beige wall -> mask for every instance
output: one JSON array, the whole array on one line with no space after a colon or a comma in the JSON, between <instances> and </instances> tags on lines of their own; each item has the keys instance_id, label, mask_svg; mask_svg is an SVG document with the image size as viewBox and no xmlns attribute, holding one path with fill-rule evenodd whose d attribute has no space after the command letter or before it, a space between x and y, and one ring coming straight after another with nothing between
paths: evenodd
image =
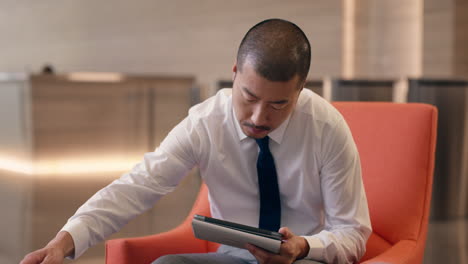
<instances>
[{"instance_id":1,"label":"beige wall","mask_svg":"<svg viewBox=\"0 0 468 264\"><path fill-rule=\"evenodd\" d=\"M79 71L114 71L132 73L145 73L194 74L203 87L212 87L219 78L231 78L231 70L238 44L249 27L265 18L278 17L291 20L301 26L309 37L313 48L313 62L310 76L341 75L342 0L298 1L247 1L218 1L214 0L196 1L185 1L181 0L163 1L146 0L136 1L115 0L99 1L84 0L78 1L58 1L54 0L34 1L11 1L0 1L0 27L2 47L0 51L0 71L39 70L44 63L52 63L60 72Z\"/></svg>"},{"instance_id":2,"label":"beige wall","mask_svg":"<svg viewBox=\"0 0 468 264\"><path fill-rule=\"evenodd\" d=\"M144 0L133 2L120 0L116 1L58 1L54 0L34 1L9 1L0 1L0 29L2 45L0 52L0 71L38 71L44 63L52 63L60 72L79 71L115 71L133 73L194 74L201 86L209 90L204 92L205 97L212 92L217 80L231 78L230 73L237 47L245 31L256 22L269 17L280 17L294 21L305 30L311 41L313 52L311 78L326 76L341 76L351 55L352 76L365 77L392 77L421 75L438 77L466 76L468 69L468 52L466 48L468 41L467 0L402 0L362 1L352 0L288 1L218 1L214 0L196 1L156 1ZM347 55L342 52L350 45L342 36L352 34L352 46ZM346 6L353 8L353 19L346 20ZM343 26L345 19L350 28Z\"/></svg>"},{"instance_id":3,"label":"beige wall","mask_svg":"<svg viewBox=\"0 0 468 264\"><path fill-rule=\"evenodd\" d=\"M421 58L422 18L421 16L422 0L383 0L379 1L369 0L359 0L354 2L354 59L353 63L354 69L353 77L376 78L397 78L401 76L418 76L421 72Z\"/></svg>"},{"instance_id":4,"label":"beige wall","mask_svg":"<svg viewBox=\"0 0 468 264\"><path fill-rule=\"evenodd\" d=\"M414 0L410 1L402 0L383 0L379 1L365 0L344 0L344 11L347 24L344 28L346 32L343 44L345 49L351 51L350 54L344 54L343 71L346 77L371 78L389 78L408 77L463 78L468 77L468 15L468 0Z\"/></svg>"},{"instance_id":5,"label":"beige wall","mask_svg":"<svg viewBox=\"0 0 468 264\"><path fill-rule=\"evenodd\" d=\"M454 72L454 67L453 62L455 57L454 50L454 9L455 5L453 0L440 1L438 0L425 0L424 7L424 37L423 48L424 52L423 61L423 73L425 76L436 77L444 77L452 75Z\"/></svg>"},{"instance_id":6,"label":"beige wall","mask_svg":"<svg viewBox=\"0 0 468 264\"><path fill-rule=\"evenodd\" d=\"M462 77L466 78L468 75L468 15L468 1L464 0L447 0L443 1L437 0L425 0L424 4L423 61L423 75L431 77Z\"/></svg>"}]
</instances>

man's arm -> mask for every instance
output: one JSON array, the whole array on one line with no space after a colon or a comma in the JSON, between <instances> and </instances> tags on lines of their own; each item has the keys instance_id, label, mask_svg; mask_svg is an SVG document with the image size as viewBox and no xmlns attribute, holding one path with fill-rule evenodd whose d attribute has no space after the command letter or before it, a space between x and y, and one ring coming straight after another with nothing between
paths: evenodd
<instances>
[{"instance_id":1,"label":"man's arm","mask_svg":"<svg viewBox=\"0 0 468 264\"><path fill-rule=\"evenodd\" d=\"M99 191L77 210L58 234L47 246L26 256L24 263L40 263L48 257L54 261L68 257L75 259L82 255L88 248L102 241L115 232L119 230L133 218L150 208L164 195L174 190L180 181L193 167L195 163L195 159L191 152L192 140L197 140L196 134L190 122L187 118L176 126L155 151L145 154L143 161L136 165L132 170Z\"/></svg>"},{"instance_id":2,"label":"man's arm","mask_svg":"<svg viewBox=\"0 0 468 264\"><path fill-rule=\"evenodd\" d=\"M73 254L74 250L74 244L73 240L71 236L68 232L62 231L57 234L55 238L48 243L45 247L36 251L30 253L24 257L20 264L41 264L39 263L56 264L63 263L64 258Z\"/></svg>"},{"instance_id":3,"label":"man's arm","mask_svg":"<svg viewBox=\"0 0 468 264\"><path fill-rule=\"evenodd\" d=\"M344 119L340 118L334 125L327 128L324 132L325 137L322 143L322 165L320 173L323 202L325 217L324 230L315 235L305 237L312 248L308 257L329 263L355 263L364 255L366 248L366 242L371 232L371 227L366 196L362 180L360 158L350 130ZM322 243L314 243L318 240Z\"/></svg>"},{"instance_id":4,"label":"man's arm","mask_svg":"<svg viewBox=\"0 0 468 264\"><path fill-rule=\"evenodd\" d=\"M194 166L196 162L192 150L193 141L199 140L189 116L176 126L168 135L154 152L146 153L143 160L130 171L97 193L86 202L65 225L62 230L70 233L75 243L75 253L72 258L78 258L90 247L104 240L109 236L119 230L132 219L153 206L160 198L174 190L180 182Z\"/></svg>"}]
</instances>

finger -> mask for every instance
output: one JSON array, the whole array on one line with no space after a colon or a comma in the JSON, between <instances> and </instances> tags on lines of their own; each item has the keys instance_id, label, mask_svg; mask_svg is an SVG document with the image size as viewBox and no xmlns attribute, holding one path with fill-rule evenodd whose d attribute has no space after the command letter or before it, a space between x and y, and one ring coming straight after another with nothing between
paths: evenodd
<instances>
[{"instance_id":1,"label":"finger","mask_svg":"<svg viewBox=\"0 0 468 264\"><path fill-rule=\"evenodd\" d=\"M58 255L56 251L49 251L48 253L43 260L44 261L40 263L42 264L58 264L63 263L64 257L59 254Z\"/></svg>"},{"instance_id":2,"label":"finger","mask_svg":"<svg viewBox=\"0 0 468 264\"><path fill-rule=\"evenodd\" d=\"M41 263L42 264L54 264L58 263L54 258L53 256L47 255Z\"/></svg>"},{"instance_id":3,"label":"finger","mask_svg":"<svg viewBox=\"0 0 468 264\"><path fill-rule=\"evenodd\" d=\"M294 236L294 233L287 227L281 227L278 232L282 234L283 234L283 240L285 240L289 239Z\"/></svg>"},{"instance_id":4,"label":"finger","mask_svg":"<svg viewBox=\"0 0 468 264\"><path fill-rule=\"evenodd\" d=\"M290 258L297 259L295 258L301 257L305 257L309 251L309 247L308 243L305 239L305 238L294 235L291 238L283 242L280 249L280 255Z\"/></svg>"},{"instance_id":5,"label":"finger","mask_svg":"<svg viewBox=\"0 0 468 264\"><path fill-rule=\"evenodd\" d=\"M271 253L263 249L251 244L247 244L246 247L251 254L255 256L257 260L261 263L263 263L265 262L273 256L274 254Z\"/></svg>"},{"instance_id":6,"label":"finger","mask_svg":"<svg viewBox=\"0 0 468 264\"><path fill-rule=\"evenodd\" d=\"M290 257L292 255L291 240L285 240L281 245L280 249L280 253L279 254L283 256Z\"/></svg>"},{"instance_id":7,"label":"finger","mask_svg":"<svg viewBox=\"0 0 468 264\"><path fill-rule=\"evenodd\" d=\"M45 256L46 255L42 253L44 252L40 250L33 252L25 256L23 260L19 263L22 264L34 264L41 263Z\"/></svg>"}]
</instances>

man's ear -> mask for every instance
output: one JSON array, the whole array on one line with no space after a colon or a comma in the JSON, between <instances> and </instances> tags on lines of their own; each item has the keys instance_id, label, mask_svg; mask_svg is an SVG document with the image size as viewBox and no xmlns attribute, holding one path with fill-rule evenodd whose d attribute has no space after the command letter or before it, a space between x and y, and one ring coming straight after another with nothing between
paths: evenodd
<instances>
[{"instance_id":1,"label":"man's ear","mask_svg":"<svg viewBox=\"0 0 468 264\"><path fill-rule=\"evenodd\" d=\"M299 88L299 92L301 92L305 86L307 82L307 80L305 80L301 82Z\"/></svg>"},{"instance_id":2,"label":"man's ear","mask_svg":"<svg viewBox=\"0 0 468 264\"><path fill-rule=\"evenodd\" d=\"M233 72L232 75L232 81L234 81L237 73L237 62L235 62L233 66L232 71Z\"/></svg>"}]
</instances>

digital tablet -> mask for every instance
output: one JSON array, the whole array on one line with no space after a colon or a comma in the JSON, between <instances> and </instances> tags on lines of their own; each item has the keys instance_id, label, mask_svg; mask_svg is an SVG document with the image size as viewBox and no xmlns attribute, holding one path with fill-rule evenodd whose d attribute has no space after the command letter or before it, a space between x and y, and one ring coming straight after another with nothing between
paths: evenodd
<instances>
[{"instance_id":1,"label":"digital tablet","mask_svg":"<svg viewBox=\"0 0 468 264\"><path fill-rule=\"evenodd\" d=\"M244 248L247 243L255 245L274 253L279 253L282 240L282 234L280 233L232 222L200 215L195 215L192 221L192 225L194 233L197 238L214 242L228 245L240 248Z\"/></svg>"}]
</instances>

